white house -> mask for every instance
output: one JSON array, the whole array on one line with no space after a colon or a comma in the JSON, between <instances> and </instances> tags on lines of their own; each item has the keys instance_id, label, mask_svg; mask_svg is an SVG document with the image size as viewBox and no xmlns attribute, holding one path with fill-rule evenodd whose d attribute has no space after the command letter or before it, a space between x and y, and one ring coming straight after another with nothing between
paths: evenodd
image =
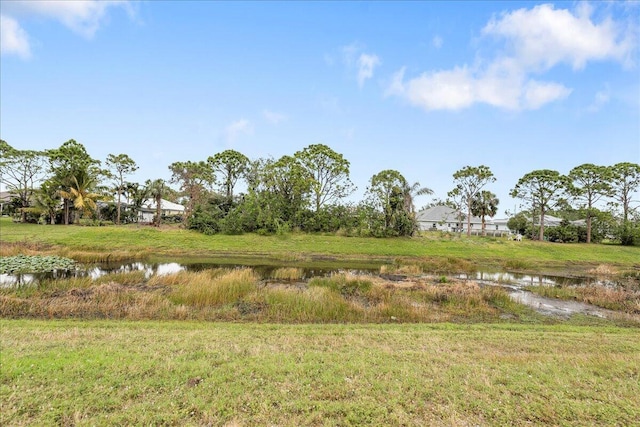
<instances>
[{"instance_id":1,"label":"white house","mask_svg":"<svg viewBox=\"0 0 640 427\"><path fill-rule=\"evenodd\" d=\"M467 215L445 205L438 205L418 212L416 217L421 231L439 231L462 232L467 232ZM507 226L508 219L492 219L485 216L485 231L487 235L501 235L511 233ZM482 220L478 217L472 216L470 222L471 234L479 234L482 232Z\"/></svg>"},{"instance_id":2,"label":"white house","mask_svg":"<svg viewBox=\"0 0 640 427\"><path fill-rule=\"evenodd\" d=\"M155 199L148 199L143 202L138 214L139 222L153 222L157 207ZM160 206L161 210L161 215L169 216L170 215L184 215L185 207L182 205L168 201L162 198Z\"/></svg>"},{"instance_id":3,"label":"white house","mask_svg":"<svg viewBox=\"0 0 640 427\"><path fill-rule=\"evenodd\" d=\"M445 205L438 205L427 209L419 211L416 216L419 227L421 231L460 231L462 227L462 222L466 222L465 216L460 214L459 212Z\"/></svg>"}]
</instances>

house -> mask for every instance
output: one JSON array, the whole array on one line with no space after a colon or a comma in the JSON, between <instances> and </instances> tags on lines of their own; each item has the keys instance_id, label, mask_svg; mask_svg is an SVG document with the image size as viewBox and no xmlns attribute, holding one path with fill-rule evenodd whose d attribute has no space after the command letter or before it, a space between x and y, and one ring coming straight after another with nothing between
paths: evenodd
<instances>
[{"instance_id":1,"label":"house","mask_svg":"<svg viewBox=\"0 0 640 427\"><path fill-rule=\"evenodd\" d=\"M148 199L143 202L138 214L138 218L139 222L145 222L152 223L157 209L156 201L153 199ZM185 207L182 205L168 201L162 198L160 207L162 216L184 215L185 211Z\"/></svg>"},{"instance_id":2,"label":"house","mask_svg":"<svg viewBox=\"0 0 640 427\"><path fill-rule=\"evenodd\" d=\"M0 215L2 215L6 206L11 202L12 195L10 192L6 191L2 191L1 193L0 191Z\"/></svg>"},{"instance_id":3,"label":"house","mask_svg":"<svg viewBox=\"0 0 640 427\"><path fill-rule=\"evenodd\" d=\"M466 216L462 215L456 210L444 205L438 205L427 209L422 210L416 214L416 218L420 231L460 231L462 228L462 222L466 222Z\"/></svg>"},{"instance_id":4,"label":"house","mask_svg":"<svg viewBox=\"0 0 640 427\"><path fill-rule=\"evenodd\" d=\"M444 205L438 205L418 212L416 218L421 231L434 231L467 232L467 215L452 208ZM492 219L485 216L485 233L488 235L506 235L511 233L507 225L508 219ZM478 235L482 233L482 221L480 217L472 216L470 222L471 234Z\"/></svg>"},{"instance_id":5,"label":"house","mask_svg":"<svg viewBox=\"0 0 640 427\"><path fill-rule=\"evenodd\" d=\"M544 227L553 227L560 226L565 219L546 214L544 218ZM579 220L569 221L570 224L576 226L582 226L582 227L586 226L586 220L582 219ZM539 224L539 218L535 218L537 219L536 223Z\"/></svg>"}]
</instances>

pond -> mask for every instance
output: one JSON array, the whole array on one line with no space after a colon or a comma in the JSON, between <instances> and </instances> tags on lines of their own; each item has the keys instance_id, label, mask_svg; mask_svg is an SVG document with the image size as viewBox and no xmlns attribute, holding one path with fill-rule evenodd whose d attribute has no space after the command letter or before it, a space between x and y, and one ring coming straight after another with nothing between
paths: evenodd
<instances>
[{"instance_id":1,"label":"pond","mask_svg":"<svg viewBox=\"0 0 640 427\"><path fill-rule=\"evenodd\" d=\"M109 274L142 271L147 279L155 275L164 275L176 273L182 271L200 271L219 268L252 268L263 280L271 278L274 271L286 266L282 265L252 264L231 264L215 262L158 262L154 263L138 262L123 262L119 263L105 263L93 265L85 269L69 270L56 270L44 273L0 274L0 287L9 287L21 285L35 284L42 280L59 279L78 277L89 277L93 279ZM300 268L302 272L301 280L307 280L314 277L323 277L339 273L366 274L376 274L380 271L378 266L366 268L347 268L327 265L322 267L304 267Z\"/></svg>"}]
</instances>

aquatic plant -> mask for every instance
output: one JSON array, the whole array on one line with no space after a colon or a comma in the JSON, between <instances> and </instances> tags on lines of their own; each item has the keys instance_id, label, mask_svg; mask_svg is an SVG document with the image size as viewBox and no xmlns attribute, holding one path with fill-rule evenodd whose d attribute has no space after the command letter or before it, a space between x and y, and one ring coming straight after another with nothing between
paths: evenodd
<instances>
[{"instance_id":1,"label":"aquatic plant","mask_svg":"<svg viewBox=\"0 0 640 427\"><path fill-rule=\"evenodd\" d=\"M0 274L36 273L42 273L57 270L68 270L75 269L77 263L73 260L68 258L56 256L42 256L36 255L32 256L26 255L17 255L0 258Z\"/></svg>"}]
</instances>

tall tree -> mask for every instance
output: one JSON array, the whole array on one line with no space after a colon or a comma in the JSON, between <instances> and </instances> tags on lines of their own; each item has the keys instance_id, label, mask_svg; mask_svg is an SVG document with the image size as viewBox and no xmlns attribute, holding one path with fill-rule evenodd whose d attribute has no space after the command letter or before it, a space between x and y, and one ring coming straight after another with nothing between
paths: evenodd
<instances>
[{"instance_id":1,"label":"tall tree","mask_svg":"<svg viewBox=\"0 0 640 427\"><path fill-rule=\"evenodd\" d=\"M539 213L540 228L539 231L539 240L544 240L544 225L545 213L560 203L564 201L563 197L568 186L569 179L558 172L553 170L535 170L524 175L517 183L510 193L511 197L519 198L530 204L531 208Z\"/></svg>"},{"instance_id":2,"label":"tall tree","mask_svg":"<svg viewBox=\"0 0 640 427\"><path fill-rule=\"evenodd\" d=\"M209 157L207 161L216 176L220 178L221 188L226 197L229 204L231 204L233 197L233 191L239 179L246 175L250 163L249 159L240 152L233 150L226 150Z\"/></svg>"},{"instance_id":3,"label":"tall tree","mask_svg":"<svg viewBox=\"0 0 640 427\"><path fill-rule=\"evenodd\" d=\"M125 177L135 172L138 168L135 161L125 154L117 154L119 155L108 154L106 161L106 166L109 172L109 175L115 184L114 188L117 193L117 209L116 224L120 225L121 219L121 197L125 190Z\"/></svg>"},{"instance_id":4,"label":"tall tree","mask_svg":"<svg viewBox=\"0 0 640 427\"><path fill-rule=\"evenodd\" d=\"M56 214L60 205L60 195L56 183L50 179L44 181L41 185L39 189L35 194L36 205L46 213L49 217L49 221L51 225L54 225L56 221Z\"/></svg>"},{"instance_id":5,"label":"tall tree","mask_svg":"<svg viewBox=\"0 0 640 427\"><path fill-rule=\"evenodd\" d=\"M414 201L415 197L423 195L430 195L434 192L429 188L425 187L421 187L420 183L416 182L410 185L407 181L402 189L404 197L404 209L412 214L415 214L415 208Z\"/></svg>"},{"instance_id":6,"label":"tall tree","mask_svg":"<svg viewBox=\"0 0 640 427\"><path fill-rule=\"evenodd\" d=\"M374 204L379 207L384 215L384 224L385 228L390 228L393 218L399 207L402 209L404 208L404 196L401 204L398 200L403 193L403 189L408 187L407 181L401 173L396 170L390 169L386 169L372 176L369 182L369 187L366 192L374 197Z\"/></svg>"},{"instance_id":7,"label":"tall tree","mask_svg":"<svg viewBox=\"0 0 640 427\"><path fill-rule=\"evenodd\" d=\"M162 203L163 196L165 191L166 187L164 180L160 179L152 180L147 180L145 184L147 188L149 193L154 200L156 204L156 214L154 218L154 224L157 228L161 225Z\"/></svg>"},{"instance_id":8,"label":"tall tree","mask_svg":"<svg viewBox=\"0 0 640 427\"><path fill-rule=\"evenodd\" d=\"M373 206L377 206L382 211L384 219L384 227L387 234L408 235L412 235L416 228L415 215L410 211L411 207L406 201L406 193L411 187L403 175L399 172L395 170L384 170L371 177L369 187L367 192L372 198L372 202Z\"/></svg>"},{"instance_id":9,"label":"tall tree","mask_svg":"<svg viewBox=\"0 0 640 427\"><path fill-rule=\"evenodd\" d=\"M83 212L83 214L92 213L96 211L97 206L96 202L100 196L98 193L92 192L96 184L96 178L87 172L88 173L78 173L72 177L72 182L68 190L62 190L58 193L64 198L72 201L75 208L79 211ZM79 223L79 217L76 215L76 223Z\"/></svg>"},{"instance_id":10,"label":"tall tree","mask_svg":"<svg viewBox=\"0 0 640 427\"><path fill-rule=\"evenodd\" d=\"M633 194L640 188L640 165L628 162L622 162L611 167L611 174L612 196L622 209L624 223L628 222L630 212L634 201L632 198Z\"/></svg>"},{"instance_id":11,"label":"tall tree","mask_svg":"<svg viewBox=\"0 0 640 427\"><path fill-rule=\"evenodd\" d=\"M315 212L319 212L323 206L337 201L351 194L355 189L349 178L349 170L350 164L344 157L327 146L322 144L312 144L302 150L295 153L294 156L309 173L313 179L312 184L312 189L313 205L315 208Z\"/></svg>"},{"instance_id":12,"label":"tall tree","mask_svg":"<svg viewBox=\"0 0 640 427\"><path fill-rule=\"evenodd\" d=\"M207 163L203 161L196 162L190 161L184 162L174 162L168 167L172 173L172 182L180 184L180 190L188 197L184 221L186 222L193 211L196 204L200 201L206 190L206 187L211 185L214 179L211 169Z\"/></svg>"},{"instance_id":13,"label":"tall tree","mask_svg":"<svg viewBox=\"0 0 640 427\"><path fill-rule=\"evenodd\" d=\"M476 195L472 202L471 209L472 214L481 218L482 226L482 235L486 236L486 225L485 218L486 216L493 217L497 214L499 201L495 194L489 191L483 190Z\"/></svg>"},{"instance_id":14,"label":"tall tree","mask_svg":"<svg viewBox=\"0 0 640 427\"><path fill-rule=\"evenodd\" d=\"M569 172L568 177L570 181L569 191L572 197L580 204L580 208L585 210L587 231L586 242L591 243L592 220L597 214L594 205L603 197L610 195L612 190L611 183L613 176L611 169L603 166L599 166L592 164L584 164L574 168Z\"/></svg>"},{"instance_id":15,"label":"tall tree","mask_svg":"<svg viewBox=\"0 0 640 427\"><path fill-rule=\"evenodd\" d=\"M298 163L295 158L288 156L284 156L274 162L272 161L266 161L262 169L262 183L265 191L273 201L277 203L277 210L283 220L292 224L296 217L306 206L306 197L311 192L312 178L307 170Z\"/></svg>"},{"instance_id":16,"label":"tall tree","mask_svg":"<svg viewBox=\"0 0 640 427\"><path fill-rule=\"evenodd\" d=\"M70 194L70 190L74 182L74 177L80 177L79 182L83 179L81 175L97 176L100 172L98 168L100 162L92 158L87 152L83 145L72 139L71 139L61 145L58 149L49 150L45 153L49 156L50 170L54 179L62 193ZM64 210L64 219L65 225L69 224L69 209L71 200L63 196Z\"/></svg>"},{"instance_id":17,"label":"tall tree","mask_svg":"<svg viewBox=\"0 0 640 427\"><path fill-rule=\"evenodd\" d=\"M495 182L495 178L489 167L482 165L476 167L466 166L453 174L455 187L453 191L449 193L449 197L454 197L459 196L467 209L467 235L471 236L471 215L472 217L471 207L473 200L486 184Z\"/></svg>"},{"instance_id":18,"label":"tall tree","mask_svg":"<svg viewBox=\"0 0 640 427\"><path fill-rule=\"evenodd\" d=\"M11 194L20 200L22 216L22 222L26 222L26 210L31 204L32 196L35 192L34 185L40 181L44 177L45 167L45 158L43 153L31 150L18 150L12 147L4 140L0 140L0 182L5 185Z\"/></svg>"},{"instance_id":19,"label":"tall tree","mask_svg":"<svg viewBox=\"0 0 640 427\"><path fill-rule=\"evenodd\" d=\"M611 167L612 175L612 196L616 204L622 208L622 223L620 229L619 236L620 240L623 245L633 245L640 237L640 231L634 231L632 224L629 218L634 212L633 201L633 195L640 189L640 165L628 162L622 162Z\"/></svg>"}]
</instances>

